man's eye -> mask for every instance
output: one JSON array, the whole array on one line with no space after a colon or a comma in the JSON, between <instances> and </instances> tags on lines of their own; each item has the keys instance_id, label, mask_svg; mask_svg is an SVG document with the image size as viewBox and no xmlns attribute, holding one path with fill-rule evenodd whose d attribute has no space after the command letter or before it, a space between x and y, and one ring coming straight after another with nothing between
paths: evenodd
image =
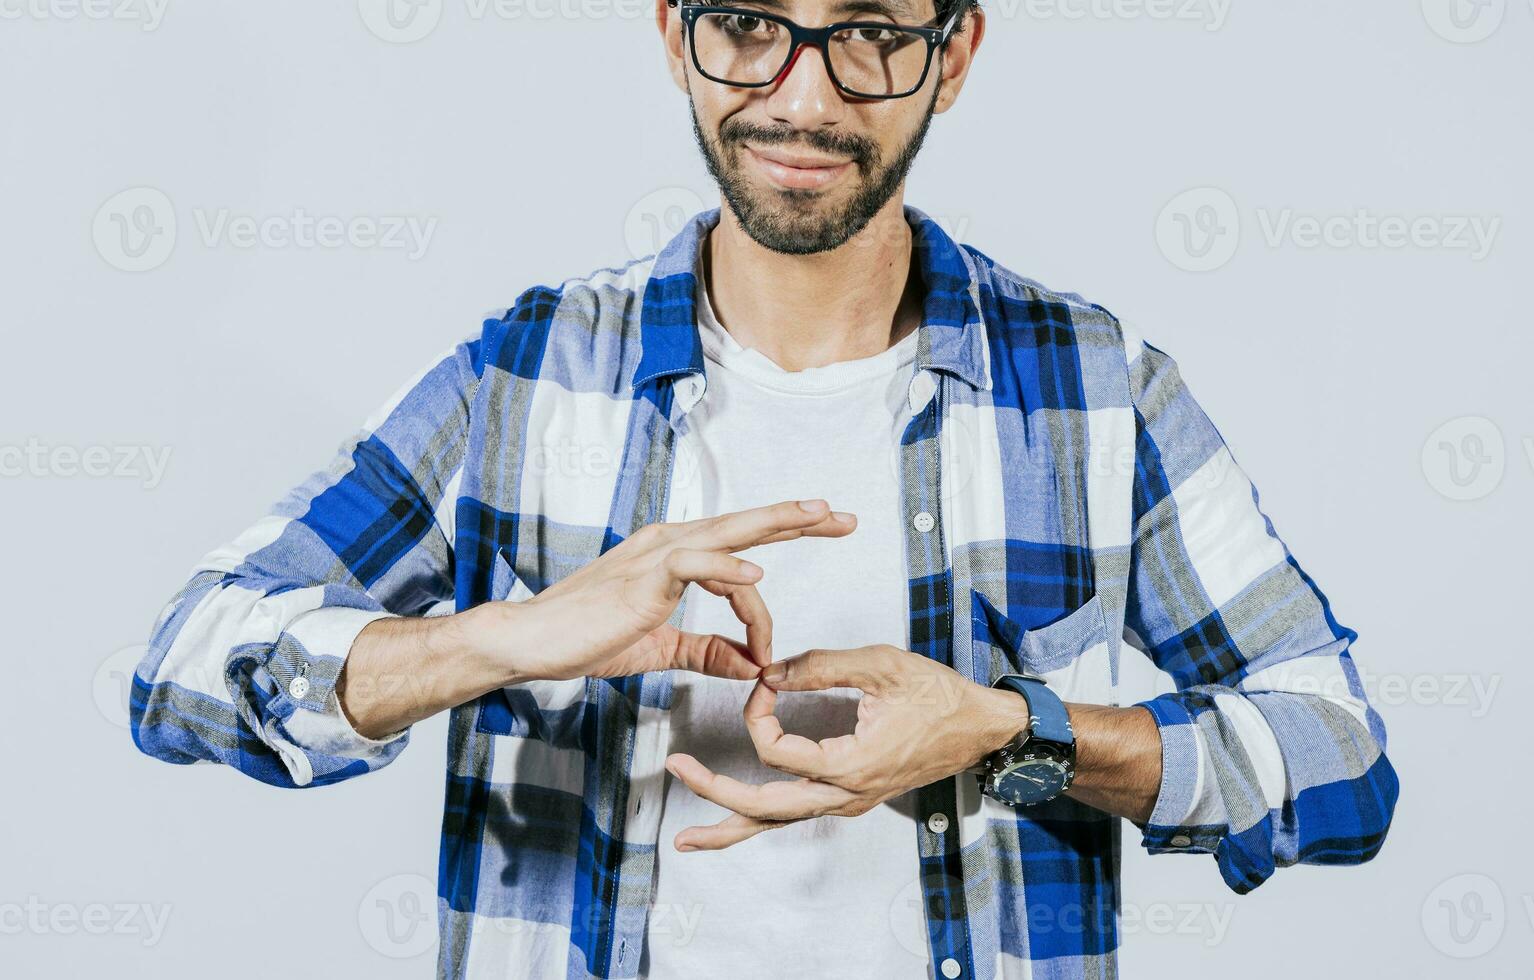
<instances>
[{"instance_id":1,"label":"man's eye","mask_svg":"<svg viewBox=\"0 0 1534 980\"><path fill-rule=\"evenodd\" d=\"M852 39L861 44L876 44L880 45L892 43L897 36L896 32L891 30L871 27L857 28L853 33Z\"/></svg>"},{"instance_id":2,"label":"man's eye","mask_svg":"<svg viewBox=\"0 0 1534 980\"><path fill-rule=\"evenodd\" d=\"M727 23L730 30L734 33L740 34L757 33L764 33L775 25L761 18L747 15L732 15Z\"/></svg>"}]
</instances>

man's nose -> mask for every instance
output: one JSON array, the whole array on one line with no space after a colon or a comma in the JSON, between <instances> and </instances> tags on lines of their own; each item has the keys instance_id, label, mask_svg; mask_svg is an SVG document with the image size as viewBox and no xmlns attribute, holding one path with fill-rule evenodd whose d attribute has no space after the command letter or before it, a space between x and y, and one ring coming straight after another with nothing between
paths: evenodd
<instances>
[{"instance_id":1,"label":"man's nose","mask_svg":"<svg viewBox=\"0 0 1534 980\"><path fill-rule=\"evenodd\" d=\"M779 75L767 98L766 109L771 116L802 130L814 129L840 122L847 106L831 79L822 49L803 43L793 53L788 64Z\"/></svg>"}]
</instances>

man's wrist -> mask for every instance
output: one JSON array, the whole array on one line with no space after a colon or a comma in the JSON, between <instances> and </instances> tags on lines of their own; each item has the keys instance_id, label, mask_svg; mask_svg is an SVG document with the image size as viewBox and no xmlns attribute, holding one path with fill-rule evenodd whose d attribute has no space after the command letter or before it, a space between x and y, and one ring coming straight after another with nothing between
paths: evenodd
<instances>
[{"instance_id":1,"label":"man's wrist","mask_svg":"<svg viewBox=\"0 0 1534 980\"><path fill-rule=\"evenodd\" d=\"M517 655L523 651L536 648L537 641L532 628L536 620L525 602L488 602L451 616L443 631L433 639L431 656L459 660L477 677L483 678L486 691L539 679L531 657Z\"/></svg>"},{"instance_id":2,"label":"man's wrist","mask_svg":"<svg viewBox=\"0 0 1534 980\"><path fill-rule=\"evenodd\" d=\"M1011 743L1014 738L1029 727L1031 718L1028 702L1022 695L1014 691L977 685L980 708L977 718L976 729L981 749L980 756L981 760Z\"/></svg>"}]
</instances>

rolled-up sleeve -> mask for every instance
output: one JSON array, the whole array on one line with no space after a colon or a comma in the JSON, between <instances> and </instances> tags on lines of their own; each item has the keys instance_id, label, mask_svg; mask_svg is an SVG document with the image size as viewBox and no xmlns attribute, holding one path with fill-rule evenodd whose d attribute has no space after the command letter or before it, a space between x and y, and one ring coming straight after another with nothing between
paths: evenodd
<instances>
[{"instance_id":1,"label":"rolled-up sleeve","mask_svg":"<svg viewBox=\"0 0 1534 980\"><path fill-rule=\"evenodd\" d=\"M1141 341L1129 369L1137 432L1130 576L1124 637L1172 677L1177 690L1140 703L1155 719L1161 736L1162 784L1141 841L1151 853L1213 853L1225 882L1237 892L1249 892L1279 868L1297 863L1352 864L1368 860L1380 849L1391 820L1399 784L1386 755L1384 723L1368 702L1349 650L1358 634L1336 621L1325 596L1295 560L1260 507L1258 494L1165 352Z\"/></svg>"},{"instance_id":2,"label":"rolled-up sleeve","mask_svg":"<svg viewBox=\"0 0 1534 980\"><path fill-rule=\"evenodd\" d=\"M450 533L452 497L466 448L469 407L477 379L477 342L456 345L395 393L337 453L331 464L288 493L272 512L199 561L183 588L162 608L133 681L129 718L135 743L150 756L174 763L222 762L269 784L298 787L326 784L378 769L394 759L409 740L405 730L377 740L357 733L340 707L335 686L353 642L365 626L383 617L425 615L454 596Z\"/></svg>"}]
</instances>

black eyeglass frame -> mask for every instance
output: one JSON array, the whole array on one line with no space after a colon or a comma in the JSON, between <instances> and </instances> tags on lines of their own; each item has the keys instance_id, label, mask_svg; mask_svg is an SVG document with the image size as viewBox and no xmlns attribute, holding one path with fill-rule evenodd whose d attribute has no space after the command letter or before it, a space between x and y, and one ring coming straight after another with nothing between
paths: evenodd
<instances>
[{"instance_id":1,"label":"black eyeglass frame","mask_svg":"<svg viewBox=\"0 0 1534 980\"><path fill-rule=\"evenodd\" d=\"M801 47L807 44L820 49L828 76L841 94L860 100L883 100L909 97L921 89L930 72L934 52L948 41L967 5L960 0L941 26L918 26L897 24L885 21L849 21L833 23L819 28L804 27L785 17L757 9L699 4L681 4L679 11L688 36L688 44L694 66L702 76L717 83L739 88L761 88L775 84ZM900 31L920 37L928 45L922 75L913 87L902 93L873 94L858 92L845 86L837 76L826 45L834 34L850 28L871 28ZM741 83L716 77L704 69L697 53L694 26L698 17L712 13L742 14L779 24L789 32L790 43L785 59L769 80L756 83ZM676 7L679 0L667 0L670 6Z\"/></svg>"}]
</instances>

